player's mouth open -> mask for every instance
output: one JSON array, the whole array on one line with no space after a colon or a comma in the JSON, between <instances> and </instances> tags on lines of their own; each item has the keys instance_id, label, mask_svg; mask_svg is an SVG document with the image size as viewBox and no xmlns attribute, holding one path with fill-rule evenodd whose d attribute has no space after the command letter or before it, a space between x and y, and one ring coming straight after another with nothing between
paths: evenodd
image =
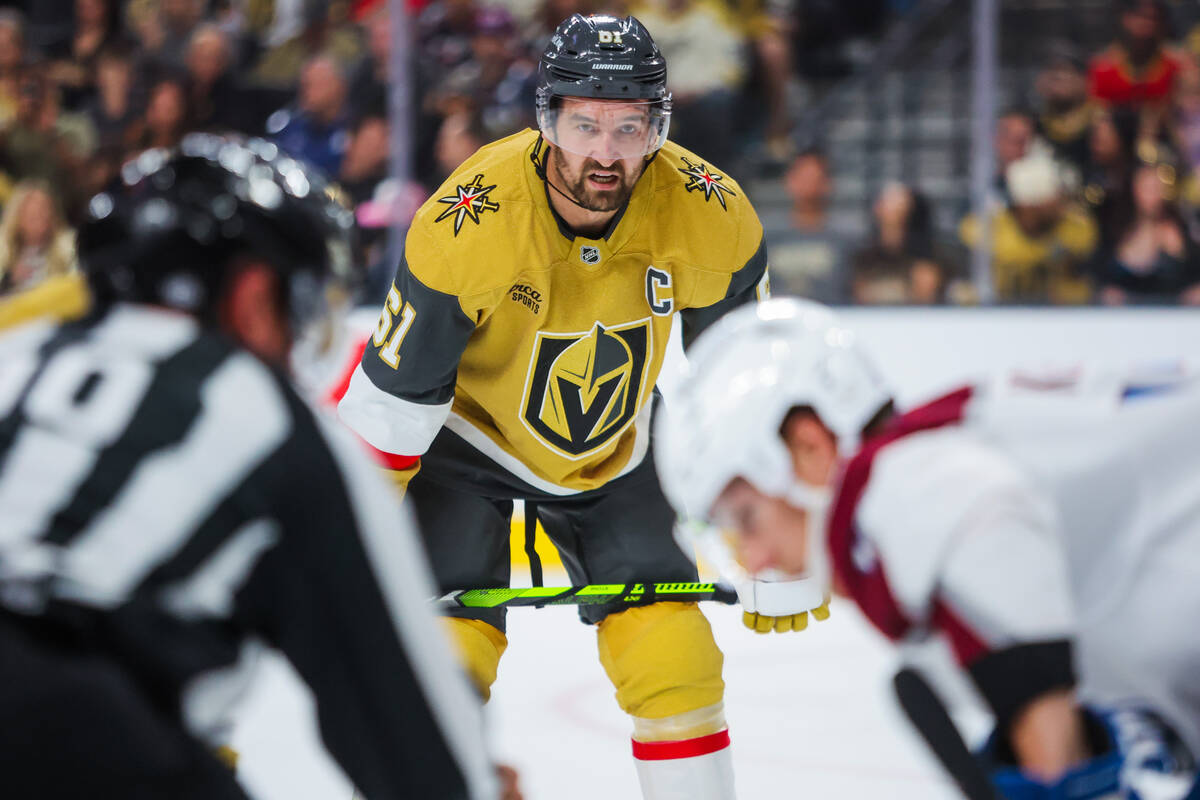
<instances>
[{"instance_id":1,"label":"player's mouth open","mask_svg":"<svg viewBox=\"0 0 1200 800\"><path fill-rule=\"evenodd\" d=\"M607 173L591 172L588 176L590 182L596 186L602 188L611 188L617 185L619 181L619 176L614 173Z\"/></svg>"}]
</instances>

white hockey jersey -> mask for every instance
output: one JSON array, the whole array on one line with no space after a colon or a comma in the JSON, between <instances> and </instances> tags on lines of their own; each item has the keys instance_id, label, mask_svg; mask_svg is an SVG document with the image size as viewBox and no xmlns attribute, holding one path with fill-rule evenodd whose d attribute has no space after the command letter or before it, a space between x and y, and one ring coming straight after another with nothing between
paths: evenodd
<instances>
[{"instance_id":1,"label":"white hockey jersey","mask_svg":"<svg viewBox=\"0 0 1200 800\"><path fill-rule=\"evenodd\" d=\"M1084 698L1105 703L1131 699L1143 700L1170 720L1197 753L1200 749L1200 637L1193 632L1200 602L1200 382L1166 371L1143 375L1084 369L1049 375L1010 375L954 392L893 420L883 434L870 440L844 468L829 524L830 550L836 576L876 626L894 640L936 631L946 635L960 663L969 668L1012 646L1075 639L1075 659Z\"/></svg>"}]
</instances>

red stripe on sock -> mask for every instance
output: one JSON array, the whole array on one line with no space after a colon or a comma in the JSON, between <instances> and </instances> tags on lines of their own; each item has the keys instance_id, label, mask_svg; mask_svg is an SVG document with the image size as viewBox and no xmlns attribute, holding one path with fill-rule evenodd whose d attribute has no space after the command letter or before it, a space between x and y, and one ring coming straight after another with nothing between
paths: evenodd
<instances>
[{"instance_id":1,"label":"red stripe on sock","mask_svg":"<svg viewBox=\"0 0 1200 800\"><path fill-rule=\"evenodd\" d=\"M728 730L724 730L717 733L701 737L679 741L645 742L632 739L632 751L635 758L641 760L665 760L697 757L709 754L729 747L730 741Z\"/></svg>"}]
</instances>

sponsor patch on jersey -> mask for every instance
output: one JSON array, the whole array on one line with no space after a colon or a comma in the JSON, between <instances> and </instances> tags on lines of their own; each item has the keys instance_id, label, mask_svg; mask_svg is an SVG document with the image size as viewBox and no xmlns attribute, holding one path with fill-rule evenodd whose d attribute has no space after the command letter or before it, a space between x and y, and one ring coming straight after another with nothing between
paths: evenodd
<instances>
[{"instance_id":1,"label":"sponsor patch on jersey","mask_svg":"<svg viewBox=\"0 0 1200 800\"><path fill-rule=\"evenodd\" d=\"M589 332L564 334L539 331L527 375L522 404L522 421L535 436L549 448L573 460L581 458L606 445L626 429L638 413L651 343L650 319L645 319L621 326L606 327L597 322Z\"/></svg>"},{"instance_id":2,"label":"sponsor patch on jersey","mask_svg":"<svg viewBox=\"0 0 1200 800\"><path fill-rule=\"evenodd\" d=\"M590 265L598 264L601 260L601 252L597 247L586 245L580 247L580 257L583 262Z\"/></svg>"},{"instance_id":3,"label":"sponsor patch on jersey","mask_svg":"<svg viewBox=\"0 0 1200 800\"><path fill-rule=\"evenodd\" d=\"M447 196L438 198L437 202L445 204L449 207L436 217L435 222L440 222L453 217L454 223L454 235L458 236L465 220L469 219L476 224L480 224L480 214L486 211L499 211L499 203L489 199L490 192L496 188L496 184L483 186L483 174L476 174L471 182L455 187L455 193Z\"/></svg>"},{"instance_id":4,"label":"sponsor patch on jersey","mask_svg":"<svg viewBox=\"0 0 1200 800\"><path fill-rule=\"evenodd\" d=\"M725 177L708 168L704 163L695 164L686 157L681 157L687 167L678 170L690 179L684 188L689 192L696 191L703 191L706 202L715 195L723 209L727 210L725 195L737 196L735 191L723 184Z\"/></svg>"},{"instance_id":5,"label":"sponsor patch on jersey","mask_svg":"<svg viewBox=\"0 0 1200 800\"><path fill-rule=\"evenodd\" d=\"M531 285L522 283L513 285L510 291L510 295L512 300L519 303L527 308L535 315L540 312L543 299L542 292Z\"/></svg>"}]
</instances>

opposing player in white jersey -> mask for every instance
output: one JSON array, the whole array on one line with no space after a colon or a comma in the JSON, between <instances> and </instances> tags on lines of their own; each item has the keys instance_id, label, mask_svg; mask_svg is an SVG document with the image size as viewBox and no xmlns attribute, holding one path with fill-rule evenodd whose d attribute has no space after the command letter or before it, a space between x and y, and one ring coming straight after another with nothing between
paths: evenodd
<instances>
[{"instance_id":1,"label":"opposing player in white jersey","mask_svg":"<svg viewBox=\"0 0 1200 800\"><path fill-rule=\"evenodd\" d=\"M1162 373L1149 379L1085 370L1035 379L1016 376L961 389L900 415L874 368L829 310L803 301L778 300L729 315L701 337L690 352L686 376L657 430L658 465L668 497L683 515L702 520L680 527L685 537L732 579L801 574L852 598L876 627L894 641L942 635L996 717L995 731L977 756L993 787L1005 798L1182 798L1193 781L1192 753L1200 746L1200 638L1186 633L1200 613L1200 421L1200 383ZM762 598L760 612L771 615L773 598Z\"/></svg>"}]
</instances>

